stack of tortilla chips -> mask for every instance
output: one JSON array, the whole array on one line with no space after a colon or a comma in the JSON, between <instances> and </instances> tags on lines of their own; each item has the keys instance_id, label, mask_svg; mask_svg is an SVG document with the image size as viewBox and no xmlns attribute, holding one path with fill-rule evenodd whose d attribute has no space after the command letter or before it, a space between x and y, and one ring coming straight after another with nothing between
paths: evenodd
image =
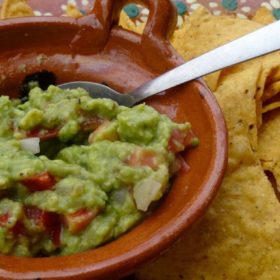
<instances>
[{"instance_id":1,"label":"stack of tortilla chips","mask_svg":"<svg viewBox=\"0 0 280 280\"><path fill-rule=\"evenodd\" d=\"M182 236L182 239L163 256L151 264L144 267L136 275L141 280L174 280L178 279L201 280L264 279L280 279L280 206L278 192L280 192L280 107L280 68L280 52L279 52L220 71L205 77L205 81L214 93L224 113L229 133L229 155L227 172L220 190L214 202L201 221L196 224ZM182 28L176 31L171 40L174 47L185 59L189 60L214 48L274 21L271 12L262 7L250 21L231 16L213 16L206 9L200 8L187 18ZM123 26L136 32L142 32L144 26L133 26L124 13L120 21Z\"/></svg>"},{"instance_id":2,"label":"stack of tortilla chips","mask_svg":"<svg viewBox=\"0 0 280 280\"><path fill-rule=\"evenodd\" d=\"M178 279L201 280L231 280L236 279L257 280L280 279L280 205L279 200L280 194L280 136L280 51L276 53L220 71L205 77L205 81L214 93L224 113L229 132L229 155L227 172L220 190L214 202L203 218L182 236L181 240L176 244L163 256L153 263L142 268L137 274L138 280L174 280ZM171 40L173 45L184 58L188 60L273 21L271 13L262 7L250 21L231 16L212 16L207 10L200 8L187 18L182 28L176 31ZM136 25L130 21L126 14L122 13L120 24L124 27L139 33L143 31L144 25ZM4 3L1 14L2 18L27 15L25 12L15 15L12 8ZM13 0L8 2L20 2L20 6L27 5L24 0Z\"/></svg>"}]
</instances>

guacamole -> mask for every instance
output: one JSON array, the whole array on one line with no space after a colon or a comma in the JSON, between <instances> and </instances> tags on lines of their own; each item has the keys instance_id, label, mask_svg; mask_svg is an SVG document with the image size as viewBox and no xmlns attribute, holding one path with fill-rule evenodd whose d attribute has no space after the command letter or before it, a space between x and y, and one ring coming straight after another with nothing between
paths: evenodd
<instances>
[{"instance_id":1,"label":"guacamole","mask_svg":"<svg viewBox=\"0 0 280 280\"><path fill-rule=\"evenodd\" d=\"M171 121L167 116L160 114L151 107L141 104L131 108L120 106L110 99L92 99L87 92L81 89L71 90L63 90L51 85L46 92L37 87L30 91L28 100L24 103L6 96L0 96L0 253L21 256L41 256L66 255L90 249L116 238L141 221L150 210L153 202L158 201L168 189L170 177L186 164L178 154L188 146L195 146L199 142L192 132L190 123L177 124Z\"/></svg>"}]
</instances>

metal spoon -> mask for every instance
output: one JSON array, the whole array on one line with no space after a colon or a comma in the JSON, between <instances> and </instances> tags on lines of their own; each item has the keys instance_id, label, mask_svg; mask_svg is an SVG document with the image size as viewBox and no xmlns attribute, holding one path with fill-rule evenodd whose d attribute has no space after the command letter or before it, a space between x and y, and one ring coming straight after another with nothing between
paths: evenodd
<instances>
[{"instance_id":1,"label":"metal spoon","mask_svg":"<svg viewBox=\"0 0 280 280\"><path fill-rule=\"evenodd\" d=\"M60 88L65 89L82 88L88 91L93 98L109 98L114 100L120 104L130 107L143 100L153 95L181 84L230 66L242 62L273 52L280 49L280 21L278 21L266 26L246 35L226 44L208 52L161 75L137 88L134 91L127 94L122 94L104 85L96 83L81 81L66 83L59 86Z\"/></svg>"}]
</instances>

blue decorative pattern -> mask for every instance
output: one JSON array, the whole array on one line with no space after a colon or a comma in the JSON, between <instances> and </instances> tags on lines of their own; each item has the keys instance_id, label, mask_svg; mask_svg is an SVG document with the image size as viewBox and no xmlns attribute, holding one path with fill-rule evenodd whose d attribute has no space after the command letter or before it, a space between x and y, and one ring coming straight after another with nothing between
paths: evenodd
<instances>
[{"instance_id":1,"label":"blue decorative pattern","mask_svg":"<svg viewBox=\"0 0 280 280\"><path fill-rule=\"evenodd\" d=\"M186 3L183 2L178 0L175 0L175 4L177 8L177 11L179 15L184 15L187 11L187 7Z\"/></svg>"},{"instance_id":2,"label":"blue decorative pattern","mask_svg":"<svg viewBox=\"0 0 280 280\"><path fill-rule=\"evenodd\" d=\"M278 20L280 19L280 9L279 8L277 9L273 9L273 13L272 11L274 17Z\"/></svg>"},{"instance_id":3,"label":"blue decorative pattern","mask_svg":"<svg viewBox=\"0 0 280 280\"><path fill-rule=\"evenodd\" d=\"M225 9L232 11L236 10L238 6L238 4L237 0L222 0L222 4Z\"/></svg>"},{"instance_id":4,"label":"blue decorative pattern","mask_svg":"<svg viewBox=\"0 0 280 280\"><path fill-rule=\"evenodd\" d=\"M124 10L129 17L133 19L133 18L137 18L139 16L141 12L138 6L137 5L132 3L133 4L129 4L124 7ZM178 15L184 15L187 11L187 6L184 0L173 0L176 6Z\"/></svg>"},{"instance_id":5,"label":"blue decorative pattern","mask_svg":"<svg viewBox=\"0 0 280 280\"><path fill-rule=\"evenodd\" d=\"M136 4L129 4L125 6L124 10L130 18L136 18L139 14L140 13L139 9Z\"/></svg>"}]
</instances>

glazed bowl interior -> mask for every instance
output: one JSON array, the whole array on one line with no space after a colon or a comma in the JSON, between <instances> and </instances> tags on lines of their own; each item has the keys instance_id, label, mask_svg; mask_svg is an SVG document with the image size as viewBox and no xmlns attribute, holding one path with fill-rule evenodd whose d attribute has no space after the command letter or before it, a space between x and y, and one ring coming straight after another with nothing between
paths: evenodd
<instances>
[{"instance_id":1,"label":"glazed bowl interior","mask_svg":"<svg viewBox=\"0 0 280 280\"><path fill-rule=\"evenodd\" d=\"M18 96L26 78L36 74L52 73L56 84L81 80L104 83L122 92L126 93L163 72L184 62L166 40L174 24L174 10L170 1L142 1L149 7L151 16L143 35L137 35L114 25L112 10L116 10L127 1L115 1L119 6L109 1L96 1L92 14L78 20L67 18L32 18L8 20L0 23L0 37L4 43L0 45L0 92L14 97ZM202 216L217 192L225 170L227 143L225 123L219 107L213 95L202 81L198 80L175 88L149 99L147 103L177 122L190 121L194 131L201 141L199 147L182 154L190 167L189 172L181 172L173 179L170 191L161 201L155 211L136 227L116 240L93 250L69 256L42 258L28 258L9 256L0 256L0 276L5 279L114 279L129 273L142 264L156 257L170 246L179 236L186 229ZM158 13L159 2L164 6L167 11L165 17ZM104 15L107 11L107 18L101 18L100 14Z\"/></svg>"}]
</instances>

